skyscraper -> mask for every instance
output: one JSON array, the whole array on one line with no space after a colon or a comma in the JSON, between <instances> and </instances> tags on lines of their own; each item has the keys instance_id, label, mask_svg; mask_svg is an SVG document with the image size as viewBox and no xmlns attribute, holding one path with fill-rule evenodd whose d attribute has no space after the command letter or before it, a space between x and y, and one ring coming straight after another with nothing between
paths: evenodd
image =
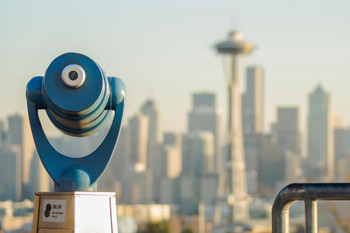
<instances>
[{"instance_id":1,"label":"skyscraper","mask_svg":"<svg viewBox=\"0 0 350 233\"><path fill-rule=\"evenodd\" d=\"M277 144L284 149L294 153L300 155L300 144L299 121L299 111L297 107L279 107L277 111L277 130L276 134L277 138Z\"/></svg>"},{"instance_id":2,"label":"skyscraper","mask_svg":"<svg viewBox=\"0 0 350 233\"><path fill-rule=\"evenodd\" d=\"M216 107L216 99L215 94L203 92L204 93L199 93L193 94L193 105L192 109L189 113L188 124L188 128L189 132L209 131L213 133L215 146L214 153L214 162L215 170L218 171L222 170L223 162L221 158L221 137L220 128L221 114L220 110Z\"/></svg>"},{"instance_id":3,"label":"skyscraper","mask_svg":"<svg viewBox=\"0 0 350 233\"><path fill-rule=\"evenodd\" d=\"M264 91L263 87L264 79L264 73L262 67L256 66L252 66L247 68L246 73L246 88L245 92L242 97L243 109L243 130L245 136L252 136L263 133L264 127L263 121L264 113L264 105L263 107L264 97L263 99Z\"/></svg>"},{"instance_id":4,"label":"skyscraper","mask_svg":"<svg viewBox=\"0 0 350 233\"><path fill-rule=\"evenodd\" d=\"M140 111L148 120L147 145L147 164L146 169L152 174L153 184L153 201L158 202L160 198L161 162L161 144L163 140L163 134L161 126L161 119L160 109L154 101L149 99L142 105Z\"/></svg>"},{"instance_id":5,"label":"skyscraper","mask_svg":"<svg viewBox=\"0 0 350 233\"><path fill-rule=\"evenodd\" d=\"M130 165L130 142L129 127L125 126L121 128L121 130L116 148L110 164L107 168L108 169L112 169L113 177L115 179L120 179L123 169L129 167Z\"/></svg>"},{"instance_id":6,"label":"skyscraper","mask_svg":"<svg viewBox=\"0 0 350 233\"><path fill-rule=\"evenodd\" d=\"M180 174L182 170L182 144L180 135L178 135L174 133L166 133L164 139L164 143L161 158L161 162L160 166L161 170L161 177L164 178L171 178L169 179L177 178Z\"/></svg>"},{"instance_id":7,"label":"skyscraper","mask_svg":"<svg viewBox=\"0 0 350 233\"><path fill-rule=\"evenodd\" d=\"M182 213L188 214L192 214L198 211L198 202L201 197L201 181L203 177L207 174L211 174L214 170L214 138L212 132L208 131L199 131L195 132L191 132L183 136L183 157L182 161L183 165L183 170L180 181L180 191L181 209Z\"/></svg>"},{"instance_id":8,"label":"skyscraper","mask_svg":"<svg viewBox=\"0 0 350 233\"><path fill-rule=\"evenodd\" d=\"M5 145L6 143L5 139L6 137L6 133L4 125L4 123L1 119L0 121L0 146Z\"/></svg>"},{"instance_id":9,"label":"skyscraper","mask_svg":"<svg viewBox=\"0 0 350 233\"><path fill-rule=\"evenodd\" d=\"M147 204L152 202L152 191L153 193L152 184L152 175L150 171L146 170L145 164L141 163L137 163L130 166L123 171L121 178L121 202L127 204Z\"/></svg>"},{"instance_id":10,"label":"skyscraper","mask_svg":"<svg viewBox=\"0 0 350 233\"><path fill-rule=\"evenodd\" d=\"M244 144L246 164L247 182L248 192L251 194L255 194L257 191L258 176L257 172L258 168L259 141L260 139L259 135L263 134L264 126L264 86L263 88L264 80L264 72L262 67L258 66L251 66L246 69L246 85L245 92L242 97L242 106L243 126Z\"/></svg>"},{"instance_id":11,"label":"skyscraper","mask_svg":"<svg viewBox=\"0 0 350 233\"><path fill-rule=\"evenodd\" d=\"M205 173L214 172L214 138L212 132L197 132L195 133L189 133L187 137L188 152L187 154L190 158L189 160L191 176L198 178L202 177Z\"/></svg>"},{"instance_id":12,"label":"skyscraper","mask_svg":"<svg viewBox=\"0 0 350 233\"><path fill-rule=\"evenodd\" d=\"M147 156L148 134L148 117L139 112L136 115L129 119L129 131L130 151L129 149L130 155L130 163L133 164L140 163L144 164L145 168L147 165Z\"/></svg>"},{"instance_id":13,"label":"skyscraper","mask_svg":"<svg viewBox=\"0 0 350 233\"><path fill-rule=\"evenodd\" d=\"M39 156L37 152L35 152L31 162L30 181L30 188L32 191L32 196L34 199L34 193L37 192L49 192L50 190L50 179L49 174L48 174L40 160Z\"/></svg>"},{"instance_id":14,"label":"skyscraper","mask_svg":"<svg viewBox=\"0 0 350 233\"><path fill-rule=\"evenodd\" d=\"M182 170L182 138L180 134L172 133L164 133L164 138L161 159L161 164L160 166L161 170L160 189L159 202L165 204L179 204L179 192L180 194L179 187L179 176ZM158 182L159 179L154 179L155 182Z\"/></svg>"},{"instance_id":15,"label":"skyscraper","mask_svg":"<svg viewBox=\"0 0 350 233\"><path fill-rule=\"evenodd\" d=\"M0 146L0 186L0 201L5 201L9 199L15 201L21 200L22 192L21 193L22 187L21 178L21 154L19 148L15 146L11 148L4 146Z\"/></svg>"},{"instance_id":16,"label":"skyscraper","mask_svg":"<svg viewBox=\"0 0 350 233\"><path fill-rule=\"evenodd\" d=\"M331 116L331 106L330 95L325 91L321 85L318 85L314 91L309 95L308 127L308 160L311 167L316 169L322 174L313 174L319 177L320 175L327 179L333 179L334 173L334 152L333 148L334 144L333 131Z\"/></svg>"},{"instance_id":17,"label":"skyscraper","mask_svg":"<svg viewBox=\"0 0 350 233\"><path fill-rule=\"evenodd\" d=\"M228 136L227 140L229 156L228 156L231 160L231 193L234 197L235 201L231 208L231 222L245 222L249 219L246 177L245 158L243 137L242 120L242 102L240 88L240 81L244 65L244 55L251 53L255 46L251 43L243 40L241 33L235 31L230 33L228 38L224 41L217 44L216 47L218 53L222 54L224 59L224 71L228 92Z\"/></svg>"},{"instance_id":18,"label":"skyscraper","mask_svg":"<svg viewBox=\"0 0 350 233\"><path fill-rule=\"evenodd\" d=\"M21 157L20 159L21 163L21 169L22 175L21 173L22 187L22 198L30 198L33 194L30 189L30 172L31 168L30 167L34 152L35 148L34 142L32 136L30 129L29 119L27 116L16 114L8 117L8 127L9 125L8 134L8 138L10 145L14 146L18 146L20 151Z\"/></svg>"},{"instance_id":19,"label":"skyscraper","mask_svg":"<svg viewBox=\"0 0 350 233\"><path fill-rule=\"evenodd\" d=\"M147 155L147 168L153 169L155 160L159 160L159 156L160 152L159 148L161 143L162 143L163 137L163 133L161 127L160 112L159 108L153 100L147 100L142 106L141 108L141 112L144 116L148 117L148 132Z\"/></svg>"}]
</instances>

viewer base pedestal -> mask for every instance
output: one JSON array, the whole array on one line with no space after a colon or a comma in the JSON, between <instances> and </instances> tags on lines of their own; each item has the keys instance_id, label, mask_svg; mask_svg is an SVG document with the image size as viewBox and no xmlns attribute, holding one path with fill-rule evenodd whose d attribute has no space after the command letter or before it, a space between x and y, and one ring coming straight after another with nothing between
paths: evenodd
<instances>
[{"instance_id":1,"label":"viewer base pedestal","mask_svg":"<svg viewBox=\"0 0 350 233\"><path fill-rule=\"evenodd\" d=\"M33 219L33 225L32 232L35 233L103 233L117 233L116 195L115 193L109 192L85 192L76 191L72 192L39 192L35 193L35 197Z\"/></svg>"}]
</instances>

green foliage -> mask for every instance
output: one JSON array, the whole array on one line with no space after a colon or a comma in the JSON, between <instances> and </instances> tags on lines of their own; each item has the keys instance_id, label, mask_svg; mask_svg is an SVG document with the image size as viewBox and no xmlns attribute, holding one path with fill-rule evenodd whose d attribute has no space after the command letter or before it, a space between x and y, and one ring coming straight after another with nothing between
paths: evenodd
<instances>
[{"instance_id":1,"label":"green foliage","mask_svg":"<svg viewBox=\"0 0 350 233\"><path fill-rule=\"evenodd\" d=\"M153 223L147 223L144 231L142 232L145 233L168 233L172 232L170 230L169 222L165 221L161 221L163 222Z\"/></svg>"},{"instance_id":2,"label":"green foliage","mask_svg":"<svg viewBox=\"0 0 350 233\"><path fill-rule=\"evenodd\" d=\"M194 233L193 229L187 226L187 227L184 228L182 232L183 233Z\"/></svg>"}]
</instances>

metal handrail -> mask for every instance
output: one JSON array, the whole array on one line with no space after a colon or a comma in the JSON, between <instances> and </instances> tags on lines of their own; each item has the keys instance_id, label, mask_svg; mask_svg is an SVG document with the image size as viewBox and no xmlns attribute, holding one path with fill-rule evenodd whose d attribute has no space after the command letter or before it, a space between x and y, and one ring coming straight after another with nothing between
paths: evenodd
<instances>
[{"instance_id":1,"label":"metal handrail","mask_svg":"<svg viewBox=\"0 0 350 233\"><path fill-rule=\"evenodd\" d=\"M289 208L293 201L299 200L303 200L305 204L305 233L317 233L318 229L317 206L317 200L350 200L350 183L294 183L288 185L281 190L277 195L274 202L272 209L272 233L289 233Z\"/></svg>"}]
</instances>

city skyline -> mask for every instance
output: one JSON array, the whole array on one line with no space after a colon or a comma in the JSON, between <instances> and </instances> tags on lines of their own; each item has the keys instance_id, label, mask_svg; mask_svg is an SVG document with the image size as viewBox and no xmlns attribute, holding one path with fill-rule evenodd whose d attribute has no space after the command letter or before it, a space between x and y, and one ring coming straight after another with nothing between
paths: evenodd
<instances>
[{"instance_id":1,"label":"city skyline","mask_svg":"<svg viewBox=\"0 0 350 233\"><path fill-rule=\"evenodd\" d=\"M274 117L270 122L266 122L266 114L262 114L264 119L263 123L268 126L262 131L265 134L273 133L274 129L274 124L278 123L278 109L283 108L297 108L300 121L299 124L300 136L300 150L301 156L307 156L307 124L308 118L307 114L308 108L304 109L299 105L291 103L292 104L274 106ZM72 140L77 143L90 140L89 137L85 138L78 138L63 134L57 129L54 126L50 121L47 115L43 111L39 113L45 131L51 138L62 137L66 140ZM335 128L346 129L350 128L350 125L345 123L347 119L342 115L334 111L334 94L328 91L331 96L332 108L330 115L332 122L336 122ZM123 125L127 125L129 120L139 113L140 115L140 109L145 102L151 101L157 104L162 115L161 120L167 117L167 115L157 99L149 98L145 97L135 111L125 116L125 120L123 121ZM218 114L222 115L219 126L221 132L219 137L225 137L225 125L227 121L226 113L227 109L223 106L219 106L218 102L217 107ZM183 134L187 132L187 127L189 123L189 119L184 122L185 126L184 130L178 128L174 129L170 129L161 121L160 126L164 132L169 132ZM1 118L2 123L2 127L9 128L6 118L11 115L25 115L28 113L21 111L16 111L8 114ZM198 90L190 93L190 94L187 98L189 103L191 103L190 98L194 95L204 93L211 93L218 97L218 93L212 91L202 90ZM61 149L66 153L68 153L74 156L80 157L87 153L86 149L79 152L75 150L70 151L69 149ZM320 85L329 90L328 86L321 85L319 82L308 89L310 90L304 95L305 102L308 102L308 96L314 88ZM110 124L107 124L96 136L105 135ZM180 114L187 118L187 113L191 112L191 106ZM265 69L261 66L250 66L245 68L247 72L250 69L254 68ZM248 73L244 73L242 82L245 83L248 78ZM94 144L93 148L95 149L101 140ZM265 99L263 104L265 109L265 107L267 100ZM303 115L299 112L306 112ZM54 141L50 143L56 144ZM241 93L243 97L244 92ZM264 87L267 84L263 84Z\"/></svg>"},{"instance_id":2,"label":"city skyline","mask_svg":"<svg viewBox=\"0 0 350 233\"><path fill-rule=\"evenodd\" d=\"M229 218L225 212L217 218L218 211L213 208L228 204L214 201L231 194L229 188L220 185L222 172L216 172L214 167L215 149L215 126L217 120L215 116L215 98L217 94L202 92L193 94L193 110L198 111L196 116L198 125L189 125L186 133L182 135L171 133L158 128L161 115L161 110L153 100L146 100L135 115L127 119L129 124L123 130L117 149L109 167L99 182L100 191L114 191L120 194L118 205L123 204L132 205L141 204L146 206L151 203L170 205L175 205L179 207L177 214L195 214L201 201L211 210L206 216L215 219L214 227L222 227L220 219L224 221ZM277 107L278 117L274 131L269 135L257 133L253 136L245 135L250 139L246 141L245 149L249 151L247 178L248 191L253 201L250 210L254 220L263 213L264 219L268 221L269 200L274 197L280 188L291 182L301 182L315 179L313 171L318 171L318 162L309 156L306 160L300 157L298 145L299 113L298 107ZM11 135L20 131L12 126L20 126L21 130L25 131L25 125L10 123L11 128L7 130L2 128L2 135L7 135L1 145L2 157L6 163L0 176L15 179L22 175L11 175L8 168L15 167L18 162L24 161L26 156L22 155L20 161L9 160L10 157L14 158L16 150L12 152L6 149L18 144ZM333 166L333 162L337 164L335 177L330 179L337 181L349 180L350 171L346 165L350 162L349 149L344 147L338 150L339 155L337 160L326 162ZM40 190L49 187L48 177L43 177L43 173L39 168L39 158L36 153L30 162L30 180L33 185L32 189ZM314 93L310 93L309 97L317 94L310 107L313 117L328 115L329 111L317 110L321 105L325 107L328 103L329 94L316 85ZM102 135L94 135L86 143L68 141L63 137L53 139L58 147L72 147L76 149L76 143L81 148L90 147L90 151ZM21 200L26 196L24 179L22 179L22 190L9 190L0 197ZM337 128L331 130L343 130L342 135L338 135L337 144L348 144L350 137L350 129ZM8 115L8 121L22 122L28 116ZM150 150L152 140L158 141L159 149ZM311 169L305 168L304 164L310 157L313 161ZM4 179L0 187L0 191L9 184L10 180ZM142 149L146 154L131 151L132 147ZM152 157L160 153L156 165ZM230 168L220 170L229 176ZM325 96L325 101L317 101L318 96ZM329 179L325 176L318 176L317 180ZM264 209L259 203L264 200ZM188 113L189 119L192 115L193 111ZM12 196L22 194L22 198ZM212 125L212 130L205 127ZM26 145L23 141L18 146ZM222 194L221 189L226 190ZM257 87L256 93L260 92ZM221 150L225 151L224 145Z\"/></svg>"},{"instance_id":3,"label":"city skyline","mask_svg":"<svg viewBox=\"0 0 350 233\"><path fill-rule=\"evenodd\" d=\"M305 96L317 82L323 83L334 96L333 101L334 111L344 116L345 122L349 126L350 118L350 110L343 99L350 98L346 88L350 71L346 54L350 51L350 33L345 29L350 21L348 14L350 3L343 1L304 1L282 2L267 0L263 2L259 1L223 1L217 2L207 1L180 1L176 3L163 3L135 1L126 3L115 3L104 1L87 5L84 12L77 10L83 2L72 2L69 9L64 7L64 2L51 4L40 0L35 3L4 1L0 10L1 28L4 32L0 38L0 73L3 83L0 88L2 95L8 97L0 100L0 118L18 111L25 112L25 85L29 79L47 68L50 61L59 54L69 51L77 51L88 55L108 70L108 75L116 75L125 79L128 87L127 115L133 115L145 98L150 97L159 101L159 106L170 114L164 117L163 124L166 130L178 129L184 131L186 127L186 115L181 113L191 108L187 97L193 92L204 90L218 93L218 106L225 111L225 102L221 63L211 47L231 29L238 29L248 38L259 44L257 51L247 59L246 65L261 65L265 71L266 87L265 130L275 118L275 107L283 105L300 105L301 120L306 118L307 102ZM300 123L305 126L305 120ZM95 14L97 18L89 16ZM57 19L64 18L63 22ZM85 11L91 13L84 15Z\"/></svg>"}]
</instances>

